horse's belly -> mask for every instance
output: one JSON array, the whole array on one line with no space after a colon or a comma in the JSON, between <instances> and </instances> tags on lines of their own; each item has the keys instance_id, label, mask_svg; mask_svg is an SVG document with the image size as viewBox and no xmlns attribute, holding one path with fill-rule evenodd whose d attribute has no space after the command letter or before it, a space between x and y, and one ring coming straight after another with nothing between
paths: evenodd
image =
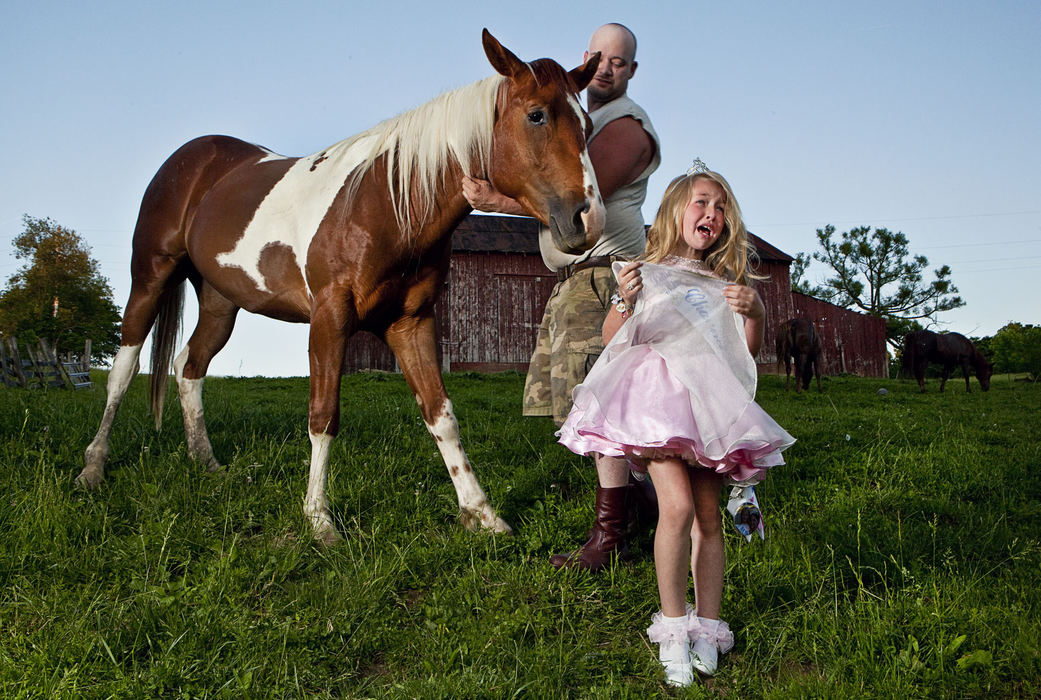
<instances>
[{"instance_id":1,"label":"horse's belly","mask_svg":"<svg viewBox=\"0 0 1041 700\"><path fill-rule=\"evenodd\" d=\"M291 247L276 243L266 245L260 252L257 267L260 279L240 268L221 265L210 258L195 263L206 280L224 296L242 309L280 320L307 323L310 318L311 298Z\"/></svg>"}]
</instances>

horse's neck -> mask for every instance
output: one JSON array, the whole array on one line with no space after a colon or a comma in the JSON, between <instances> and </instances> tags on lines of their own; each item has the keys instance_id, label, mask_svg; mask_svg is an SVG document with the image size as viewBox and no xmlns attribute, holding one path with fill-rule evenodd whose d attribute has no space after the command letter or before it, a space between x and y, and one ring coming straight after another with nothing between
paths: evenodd
<instances>
[{"instance_id":1,"label":"horse's neck","mask_svg":"<svg viewBox=\"0 0 1041 700\"><path fill-rule=\"evenodd\" d=\"M431 210L430 218L421 224L415 243L417 247L425 249L435 246L437 242L451 235L459 225L473 209L462 194L462 186L463 168L453 157L440 176L437 188L437 203Z\"/></svg>"}]
</instances>

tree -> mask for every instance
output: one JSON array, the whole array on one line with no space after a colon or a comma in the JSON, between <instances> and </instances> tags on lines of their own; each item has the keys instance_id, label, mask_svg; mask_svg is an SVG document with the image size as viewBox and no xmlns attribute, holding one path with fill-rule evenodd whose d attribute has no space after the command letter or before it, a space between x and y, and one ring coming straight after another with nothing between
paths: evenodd
<instances>
[{"instance_id":1,"label":"tree","mask_svg":"<svg viewBox=\"0 0 1041 700\"><path fill-rule=\"evenodd\" d=\"M40 338L47 339L58 352L81 352L88 337L92 343L92 359L101 361L114 355L119 345L120 312L113 300L113 293L107 279L100 274L98 263L91 257L89 247L79 235L49 219L38 219L25 215L23 219L24 231L13 239L16 257L28 263L13 274L0 294L0 332L30 343Z\"/></svg>"},{"instance_id":2,"label":"tree","mask_svg":"<svg viewBox=\"0 0 1041 700\"><path fill-rule=\"evenodd\" d=\"M907 237L901 232L893 233L884 228L861 227L842 233L840 241L834 241L835 228L830 225L816 231L821 250L812 254L814 259L827 265L834 274L820 287L811 288L814 295L843 307L858 309L868 314L884 318L887 325L887 341L898 349L904 334L921 326L924 319L936 322L936 314L966 305L950 280L951 269L946 265L933 270L934 279L928 283L923 280L923 273L930 264L925 256L910 256ZM801 278L809 259L804 257L805 263L799 271Z\"/></svg>"},{"instance_id":3,"label":"tree","mask_svg":"<svg viewBox=\"0 0 1041 700\"><path fill-rule=\"evenodd\" d=\"M1017 323L1009 323L1000 329L990 340L989 344L993 354L992 361L996 372L1027 372L1034 382L1041 376L1041 326Z\"/></svg>"},{"instance_id":4,"label":"tree","mask_svg":"<svg viewBox=\"0 0 1041 700\"><path fill-rule=\"evenodd\" d=\"M800 252L792 262L790 272L791 287L792 291L812 296L820 297L827 293L819 287L815 287L810 284L808 280L804 279L804 275L812 260L812 256L808 254Z\"/></svg>"}]
</instances>

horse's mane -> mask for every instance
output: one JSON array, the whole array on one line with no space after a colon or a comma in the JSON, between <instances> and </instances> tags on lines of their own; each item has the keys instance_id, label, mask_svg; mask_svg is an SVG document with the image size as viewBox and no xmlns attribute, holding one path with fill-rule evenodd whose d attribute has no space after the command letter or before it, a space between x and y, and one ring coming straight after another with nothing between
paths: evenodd
<instances>
[{"instance_id":1,"label":"horse's mane","mask_svg":"<svg viewBox=\"0 0 1041 700\"><path fill-rule=\"evenodd\" d=\"M453 157L461 165L465 174L471 175L471 163L479 163L481 170L477 175L482 177L488 168L498 92L504 77L494 76L468 86L445 93L417 108L386 120L372 128L340 143L336 147L349 147L357 143L372 142L364 161L347 178L347 207L351 205L363 177L370 172L379 158L386 155L386 175L397 224L408 238L426 222L432 213L440 178Z\"/></svg>"}]
</instances>

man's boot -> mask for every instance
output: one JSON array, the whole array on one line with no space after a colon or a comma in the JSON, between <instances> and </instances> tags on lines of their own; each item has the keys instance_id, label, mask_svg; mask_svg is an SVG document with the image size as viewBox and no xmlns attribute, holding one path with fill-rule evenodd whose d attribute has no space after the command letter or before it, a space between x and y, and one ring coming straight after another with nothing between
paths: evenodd
<instances>
[{"instance_id":1,"label":"man's boot","mask_svg":"<svg viewBox=\"0 0 1041 700\"><path fill-rule=\"evenodd\" d=\"M627 498L629 490L629 485L613 488L603 488L598 485L596 495L596 506L595 521L588 539L579 549L569 553L551 555L550 560L552 565L559 568L564 566L596 571L603 569L610 561L612 555L616 555L621 559L627 559L629 555L626 537L628 518Z\"/></svg>"},{"instance_id":2,"label":"man's boot","mask_svg":"<svg viewBox=\"0 0 1041 700\"><path fill-rule=\"evenodd\" d=\"M629 486L630 490L629 499L630 518L629 529L630 534L634 536L647 531L657 526L659 513L656 491L649 477L646 472L640 473L630 469L629 474Z\"/></svg>"}]
</instances>

